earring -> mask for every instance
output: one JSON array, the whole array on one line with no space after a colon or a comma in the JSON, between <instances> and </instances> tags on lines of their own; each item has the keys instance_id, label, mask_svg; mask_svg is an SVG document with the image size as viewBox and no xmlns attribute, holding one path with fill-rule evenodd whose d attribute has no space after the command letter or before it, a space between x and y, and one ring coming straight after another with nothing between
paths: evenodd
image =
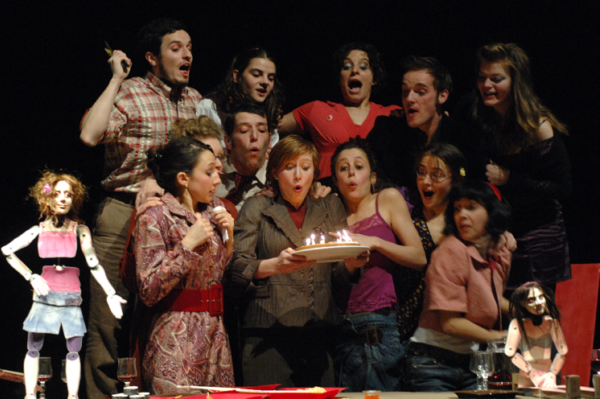
<instances>
[{"instance_id":1,"label":"earring","mask_svg":"<svg viewBox=\"0 0 600 399\"><path fill-rule=\"evenodd\" d=\"M374 185L375 184L371 183L371 193L374 193L375 192Z\"/></svg>"}]
</instances>

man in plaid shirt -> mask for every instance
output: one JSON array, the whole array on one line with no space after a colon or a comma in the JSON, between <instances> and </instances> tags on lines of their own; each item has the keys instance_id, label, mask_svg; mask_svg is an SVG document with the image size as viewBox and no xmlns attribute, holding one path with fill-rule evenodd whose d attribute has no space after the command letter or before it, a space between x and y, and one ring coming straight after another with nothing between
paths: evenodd
<instances>
[{"instance_id":1,"label":"man in plaid shirt","mask_svg":"<svg viewBox=\"0 0 600 399\"><path fill-rule=\"evenodd\" d=\"M146 166L146 150L166 143L171 123L179 118L194 118L196 106L202 97L196 90L187 87L192 63L192 41L182 22L165 19L151 21L140 32L141 49L146 50L145 57L151 69L145 76L125 80L131 69L131 60L121 51L115 51L109 60L113 75L107 87L82 119L80 139L88 146L105 145L105 178L101 183L106 192L106 198L100 205L96 216L93 241L97 255L118 295L126 298L129 294L119 279L119 260L124 252L130 219L137 197L140 204L145 198L162 193ZM126 357L128 337L121 328L119 321L112 317L101 288L95 281L90 281L90 309L85 370L87 392L90 399L106 398L118 392L116 357ZM117 342L123 346L117 351Z\"/></svg>"}]
</instances>

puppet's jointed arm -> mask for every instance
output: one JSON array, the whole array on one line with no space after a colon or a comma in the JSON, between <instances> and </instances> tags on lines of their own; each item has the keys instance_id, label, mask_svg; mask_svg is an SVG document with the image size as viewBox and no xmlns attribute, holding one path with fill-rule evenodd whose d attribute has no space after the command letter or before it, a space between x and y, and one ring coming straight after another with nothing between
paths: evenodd
<instances>
[{"instance_id":1,"label":"puppet's jointed arm","mask_svg":"<svg viewBox=\"0 0 600 399\"><path fill-rule=\"evenodd\" d=\"M8 263L31 284L37 294L41 296L47 295L49 291L49 288L45 280L37 274L32 274L31 270L13 253L29 245L40 233L40 226L34 226L18 237L6 246L2 247L2 251L5 256Z\"/></svg>"},{"instance_id":2,"label":"puppet's jointed arm","mask_svg":"<svg viewBox=\"0 0 600 399\"><path fill-rule=\"evenodd\" d=\"M91 235L88 228L86 226L80 225L77 230L80 238L81 247L92 275L98 283L103 289L107 295L107 302L110 309L114 316L119 319L122 317L123 313L121 305L127 302L124 299L117 295L115 290L109 281L103 268L99 263L92 245Z\"/></svg>"},{"instance_id":3,"label":"puppet's jointed arm","mask_svg":"<svg viewBox=\"0 0 600 399\"><path fill-rule=\"evenodd\" d=\"M566 356L568 349L562 329L559 321L555 319L552 321L551 334L554 344L557 349L557 353L553 361L551 368L551 372L556 375L558 375L562 368L565 362Z\"/></svg>"},{"instance_id":4,"label":"puppet's jointed arm","mask_svg":"<svg viewBox=\"0 0 600 399\"><path fill-rule=\"evenodd\" d=\"M512 359L512 363L516 365L519 369L523 371L528 375L533 369L530 363L526 361L520 353L516 353L521 339L521 332L516 319L513 319L509 325L508 332L505 349L505 355Z\"/></svg>"}]
</instances>

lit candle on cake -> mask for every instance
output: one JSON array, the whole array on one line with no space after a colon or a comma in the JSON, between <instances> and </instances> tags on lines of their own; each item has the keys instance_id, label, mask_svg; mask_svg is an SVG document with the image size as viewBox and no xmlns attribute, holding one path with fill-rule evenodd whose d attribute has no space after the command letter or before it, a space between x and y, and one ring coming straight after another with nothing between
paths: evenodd
<instances>
[{"instance_id":1,"label":"lit candle on cake","mask_svg":"<svg viewBox=\"0 0 600 399\"><path fill-rule=\"evenodd\" d=\"M352 240L349 235L347 231L347 230L343 229L345 230L342 230L344 242L352 242Z\"/></svg>"}]
</instances>

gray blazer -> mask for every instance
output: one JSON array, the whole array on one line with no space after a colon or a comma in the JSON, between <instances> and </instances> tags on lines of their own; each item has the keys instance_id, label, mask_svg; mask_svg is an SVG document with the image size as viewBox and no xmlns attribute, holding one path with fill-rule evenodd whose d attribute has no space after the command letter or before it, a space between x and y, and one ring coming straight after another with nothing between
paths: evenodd
<instances>
[{"instance_id":1,"label":"gray blazer","mask_svg":"<svg viewBox=\"0 0 600 399\"><path fill-rule=\"evenodd\" d=\"M341 320L335 306L332 283L340 290L349 289L349 276L343 262L324 264L315 264L289 274L278 274L262 279L252 279L261 260L277 257L281 251L289 247L294 248L305 245L305 238L318 229L328 232L334 232L347 227L345 210L340 199L332 195L317 200L307 199L307 208L301 232L296 228L282 198L254 197L248 199L241 210L235 224L235 249L229 272L230 283L233 291L245 295L247 303L243 327L248 328L323 326L338 324Z\"/></svg>"}]
</instances>

